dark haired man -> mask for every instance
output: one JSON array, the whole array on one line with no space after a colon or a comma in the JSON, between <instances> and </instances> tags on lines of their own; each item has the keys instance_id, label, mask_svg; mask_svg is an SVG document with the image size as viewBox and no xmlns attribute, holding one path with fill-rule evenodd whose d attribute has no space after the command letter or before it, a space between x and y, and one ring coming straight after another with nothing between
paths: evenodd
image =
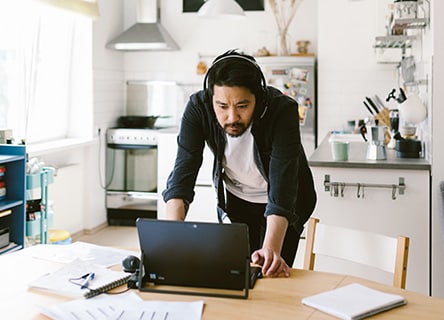
<instances>
[{"instance_id":1,"label":"dark haired man","mask_svg":"<svg viewBox=\"0 0 444 320\"><path fill-rule=\"evenodd\" d=\"M303 226L313 211L316 201L316 195L311 174L300 138L298 107L296 101L272 87L267 87L260 68L253 57L231 50L217 57L207 72L204 81L204 89L191 95L184 112L178 137L178 148L175 166L169 177L163 197L167 204L166 209L167 219L178 220L185 219L188 206L193 200L195 181L202 162L203 149L206 142L214 154L213 180L218 200L217 212L220 222L227 216L233 222L240 222L248 224L252 262L261 265L263 274L272 277L283 275L287 276L294 260Z\"/></svg>"}]
</instances>

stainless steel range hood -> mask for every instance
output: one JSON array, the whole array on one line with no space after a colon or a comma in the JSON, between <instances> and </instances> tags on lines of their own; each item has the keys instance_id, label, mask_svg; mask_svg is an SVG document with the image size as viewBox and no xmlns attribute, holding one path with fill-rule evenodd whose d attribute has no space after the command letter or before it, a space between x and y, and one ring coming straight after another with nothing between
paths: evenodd
<instances>
[{"instance_id":1,"label":"stainless steel range hood","mask_svg":"<svg viewBox=\"0 0 444 320\"><path fill-rule=\"evenodd\" d=\"M110 49L125 51L161 51L178 50L179 48L177 44L161 24L160 21L160 0L137 0L137 21L134 25L107 44L106 47Z\"/></svg>"}]
</instances>

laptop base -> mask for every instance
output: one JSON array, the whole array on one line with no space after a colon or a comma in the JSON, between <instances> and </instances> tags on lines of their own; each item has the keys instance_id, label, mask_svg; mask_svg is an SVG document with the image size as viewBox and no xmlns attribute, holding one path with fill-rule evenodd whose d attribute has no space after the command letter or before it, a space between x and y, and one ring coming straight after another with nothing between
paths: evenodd
<instances>
[{"instance_id":1,"label":"laptop base","mask_svg":"<svg viewBox=\"0 0 444 320\"><path fill-rule=\"evenodd\" d=\"M154 283L145 281L144 278L144 273L142 270L139 271L139 276L138 287L139 291L144 292L160 293L190 295L201 296L216 297L225 298L248 299L249 295L249 289L251 288L250 277L250 262L247 258L245 268L245 284L244 289L240 290L227 289L211 288L202 288L183 286L164 285L164 284L159 285ZM141 270L144 264L141 264Z\"/></svg>"}]
</instances>

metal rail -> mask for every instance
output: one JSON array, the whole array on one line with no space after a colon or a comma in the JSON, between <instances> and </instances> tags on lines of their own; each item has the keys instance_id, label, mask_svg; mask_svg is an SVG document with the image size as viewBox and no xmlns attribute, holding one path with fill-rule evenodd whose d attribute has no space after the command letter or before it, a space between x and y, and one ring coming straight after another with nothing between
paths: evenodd
<instances>
[{"instance_id":1,"label":"metal rail","mask_svg":"<svg viewBox=\"0 0 444 320\"><path fill-rule=\"evenodd\" d=\"M399 176L399 180L398 184L385 184L369 183L347 182L334 182L330 181L330 175L324 175L324 191L330 192L330 195L335 197L344 196L344 191L346 187L357 187L356 198L365 198L365 189L370 188L380 188L391 189L392 191L391 195L393 200L396 200L397 195L403 195L406 187L404 178Z\"/></svg>"}]
</instances>

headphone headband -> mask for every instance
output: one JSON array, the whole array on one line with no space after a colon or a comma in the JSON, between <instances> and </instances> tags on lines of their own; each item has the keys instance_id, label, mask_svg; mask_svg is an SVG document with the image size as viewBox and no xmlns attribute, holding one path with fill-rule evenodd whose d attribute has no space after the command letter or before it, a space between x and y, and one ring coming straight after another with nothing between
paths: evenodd
<instances>
[{"instance_id":1,"label":"headphone headband","mask_svg":"<svg viewBox=\"0 0 444 320\"><path fill-rule=\"evenodd\" d=\"M261 85L265 93L266 89L267 90L265 77L260 67L257 63L258 62L241 55L232 54L225 56L213 62L212 64L208 70L204 78L204 89L205 91L208 87L207 83L210 72L219 62L230 59L235 58L239 58L249 62L257 68L259 72L261 79Z\"/></svg>"}]
</instances>

